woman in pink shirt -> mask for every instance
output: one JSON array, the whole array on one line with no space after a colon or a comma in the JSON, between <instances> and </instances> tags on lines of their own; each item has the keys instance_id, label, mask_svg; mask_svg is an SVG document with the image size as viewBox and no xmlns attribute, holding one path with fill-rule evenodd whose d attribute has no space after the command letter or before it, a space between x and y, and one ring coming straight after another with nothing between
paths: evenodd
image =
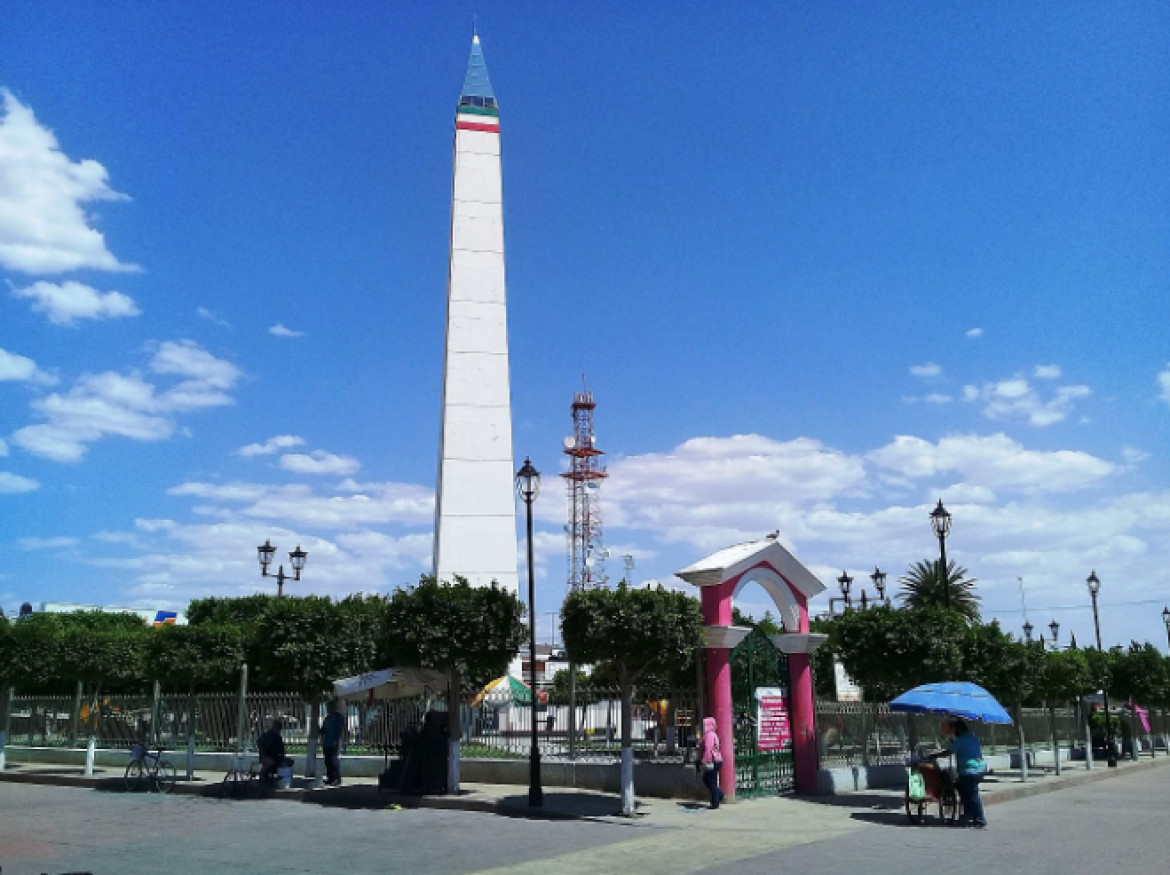
<instances>
[{"instance_id":1,"label":"woman in pink shirt","mask_svg":"<svg viewBox=\"0 0 1170 875\"><path fill-rule=\"evenodd\" d=\"M703 733L697 753L697 766L701 771L704 784L711 793L711 809L717 809L725 795L719 786L719 774L722 764L722 757L720 743L716 728L716 720L710 716L703 719Z\"/></svg>"}]
</instances>

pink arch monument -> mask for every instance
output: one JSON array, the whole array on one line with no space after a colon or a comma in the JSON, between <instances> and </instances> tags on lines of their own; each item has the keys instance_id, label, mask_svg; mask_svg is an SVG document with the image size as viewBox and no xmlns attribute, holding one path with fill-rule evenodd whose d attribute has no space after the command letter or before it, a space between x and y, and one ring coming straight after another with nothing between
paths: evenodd
<instances>
[{"instance_id":1,"label":"pink arch monument","mask_svg":"<svg viewBox=\"0 0 1170 875\"><path fill-rule=\"evenodd\" d=\"M750 633L750 629L732 625L732 600L744 585L753 581L761 585L774 601L785 632L771 637L772 643L789 656L789 703L797 793L815 793L818 767L814 718L814 693L809 656L827 637L809 632L808 600L827 588L779 542L775 534L762 540L735 545L717 552L676 573L679 578L700 588L707 658L708 713L716 719L724 759L719 781L729 800L735 799L735 756L732 726L733 716L730 657L731 650Z\"/></svg>"}]
</instances>

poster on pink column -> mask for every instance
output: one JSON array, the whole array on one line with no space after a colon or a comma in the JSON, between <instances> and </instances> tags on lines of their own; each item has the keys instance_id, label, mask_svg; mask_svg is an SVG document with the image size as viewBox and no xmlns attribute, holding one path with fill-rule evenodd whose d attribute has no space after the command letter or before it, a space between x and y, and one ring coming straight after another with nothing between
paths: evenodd
<instances>
[{"instance_id":1,"label":"poster on pink column","mask_svg":"<svg viewBox=\"0 0 1170 875\"><path fill-rule=\"evenodd\" d=\"M792 748L792 734L788 710L786 689L777 687L763 687L755 689L755 696L757 703L758 751L762 752L787 750Z\"/></svg>"}]
</instances>

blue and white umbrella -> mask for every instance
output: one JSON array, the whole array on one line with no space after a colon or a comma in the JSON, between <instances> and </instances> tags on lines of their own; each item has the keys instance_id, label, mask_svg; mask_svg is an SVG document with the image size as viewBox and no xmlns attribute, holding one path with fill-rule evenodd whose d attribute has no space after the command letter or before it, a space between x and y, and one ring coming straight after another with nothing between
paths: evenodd
<instances>
[{"instance_id":1,"label":"blue and white umbrella","mask_svg":"<svg viewBox=\"0 0 1170 875\"><path fill-rule=\"evenodd\" d=\"M968 720L999 724L1010 724L1014 721L999 702L981 686L967 682L939 682L919 686L895 698L890 704L891 711L921 714L931 713L946 714Z\"/></svg>"}]
</instances>

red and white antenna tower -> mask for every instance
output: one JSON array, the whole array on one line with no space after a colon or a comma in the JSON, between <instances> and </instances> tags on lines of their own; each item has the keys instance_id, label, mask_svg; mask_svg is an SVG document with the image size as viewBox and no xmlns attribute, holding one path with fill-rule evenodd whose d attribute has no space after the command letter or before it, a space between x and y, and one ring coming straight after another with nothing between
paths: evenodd
<instances>
[{"instance_id":1,"label":"red and white antenna tower","mask_svg":"<svg viewBox=\"0 0 1170 875\"><path fill-rule=\"evenodd\" d=\"M560 475L568 481L569 521L565 528L568 541L568 585L571 590L592 588L606 585L605 561L609 555L602 542L603 528L600 504L600 484L608 475L600 460L604 453L596 447L596 437L593 430L593 414L596 406L592 393L587 390L575 394L571 408L574 426L573 434L564 439L564 452L570 459L569 471Z\"/></svg>"}]
</instances>

